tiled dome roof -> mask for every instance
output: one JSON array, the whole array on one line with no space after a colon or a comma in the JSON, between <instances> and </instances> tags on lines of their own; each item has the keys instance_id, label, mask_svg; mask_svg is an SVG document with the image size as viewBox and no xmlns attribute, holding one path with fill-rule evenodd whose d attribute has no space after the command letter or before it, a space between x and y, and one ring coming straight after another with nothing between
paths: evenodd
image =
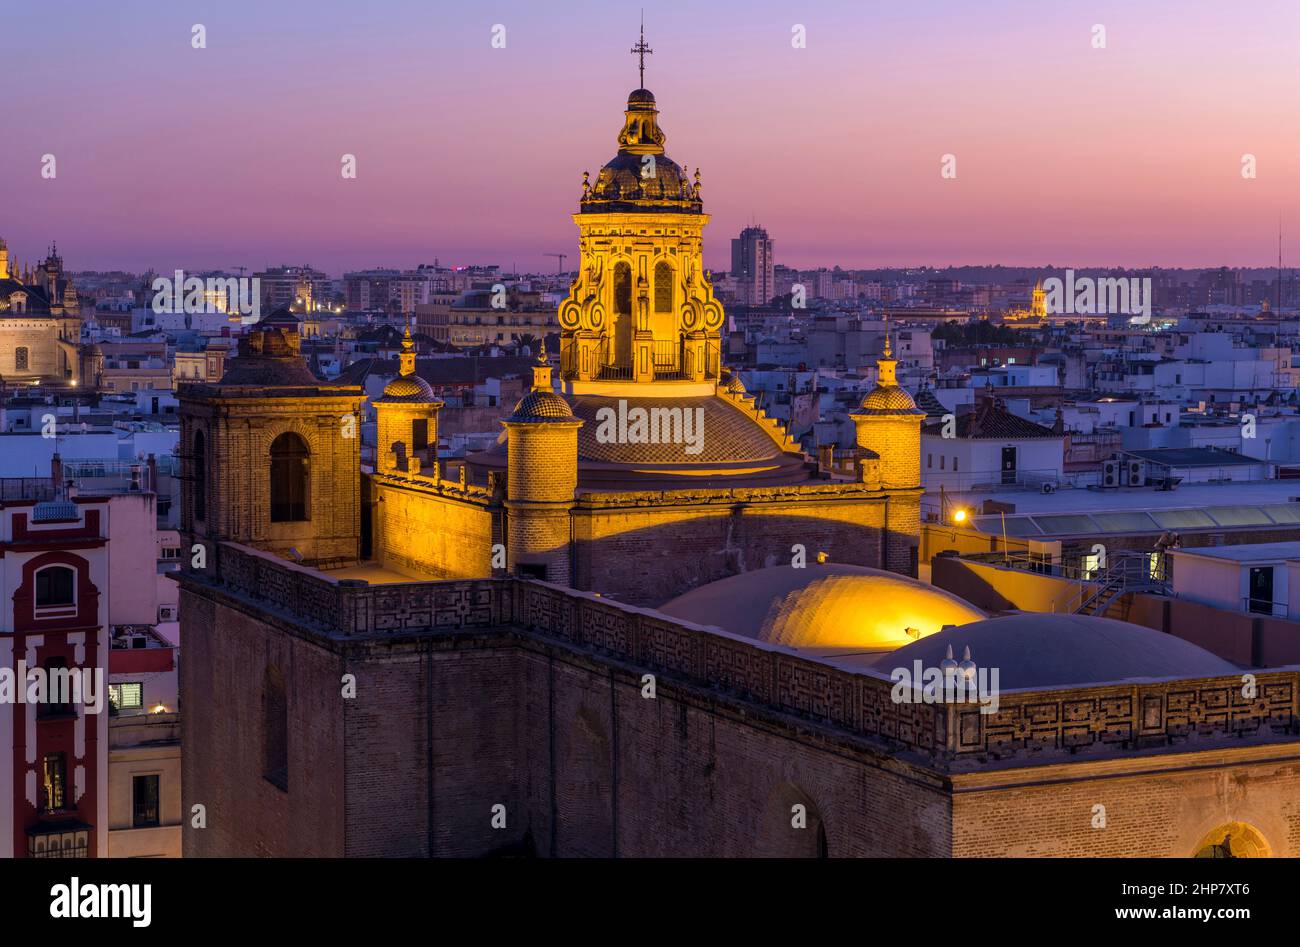
<instances>
[{"instance_id":1,"label":"tiled dome roof","mask_svg":"<svg viewBox=\"0 0 1300 947\"><path fill-rule=\"evenodd\" d=\"M581 394L573 399L573 412L586 423L579 433L578 450L580 459L602 463L634 464L710 465L714 464L772 462L782 456L782 450L754 419L722 398L711 396L685 398L668 396L624 398L620 399ZM687 444L675 442L645 443L620 442L602 437L602 419L618 413L621 401L625 402L627 411L640 408L649 414L658 408L691 413L692 423L697 416L696 409L702 409L703 427L702 437L697 430L699 452L689 453Z\"/></svg>"},{"instance_id":2,"label":"tiled dome roof","mask_svg":"<svg viewBox=\"0 0 1300 947\"><path fill-rule=\"evenodd\" d=\"M383 402L434 403L438 400L431 386L425 380L414 375L394 377L385 387L382 398Z\"/></svg>"},{"instance_id":3,"label":"tiled dome roof","mask_svg":"<svg viewBox=\"0 0 1300 947\"><path fill-rule=\"evenodd\" d=\"M508 422L524 423L543 421L577 421L566 400L552 391L534 390L527 393L517 404L511 415L504 420Z\"/></svg>"},{"instance_id":4,"label":"tiled dome roof","mask_svg":"<svg viewBox=\"0 0 1300 947\"><path fill-rule=\"evenodd\" d=\"M687 171L667 156L663 146L666 137L657 124L657 109L654 96L649 90L637 89L630 94L625 114L625 124L618 137L619 152L602 167L594 183L585 186L580 208L583 213L657 212L702 213L702 205L696 183L691 182Z\"/></svg>"},{"instance_id":5,"label":"tiled dome roof","mask_svg":"<svg viewBox=\"0 0 1300 947\"><path fill-rule=\"evenodd\" d=\"M917 406L914 400L903 388L896 386L877 386L863 400L860 407L860 413L919 415L925 414Z\"/></svg>"}]
</instances>

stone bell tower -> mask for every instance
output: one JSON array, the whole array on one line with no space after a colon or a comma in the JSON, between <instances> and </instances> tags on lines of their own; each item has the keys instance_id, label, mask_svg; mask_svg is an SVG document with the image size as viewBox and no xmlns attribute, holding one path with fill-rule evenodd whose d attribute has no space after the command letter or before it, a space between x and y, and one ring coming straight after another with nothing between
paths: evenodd
<instances>
[{"instance_id":1,"label":"stone bell tower","mask_svg":"<svg viewBox=\"0 0 1300 947\"><path fill-rule=\"evenodd\" d=\"M314 376L299 353L297 318L282 308L250 327L220 382L213 384L185 384L179 387L182 498L181 531L187 545L203 544L211 558L214 544L224 541L242 543L323 567L356 563L360 552L360 428L364 395L360 387L325 384Z\"/></svg>"},{"instance_id":2,"label":"stone bell tower","mask_svg":"<svg viewBox=\"0 0 1300 947\"><path fill-rule=\"evenodd\" d=\"M399 375L387 384L381 398L374 402L377 431L376 473L382 475L420 474L436 475L438 432L438 412L444 405L435 395L432 387L415 373L415 346L408 326L405 332L399 357Z\"/></svg>"},{"instance_id":3,"label":"stone bell tower","mask_svg":"<svg viewBox=\"0 0 1300 947\"><path fill-rule=\"evenodd\" d=\"M577 438L583 422L574 416L568 402L552 390L551 369L543 346L534 370L533 388L518 403L512 413L501 422L508 435L506 516L507 520L507 567L512 573L568 585L572 578L570 566L570 521L577 481Z\"/></svg>"},{"instance_id":4,"label":"stone bell tower","mask_svg":"<svg viewBox=\"0 0 1300 947\"><path fill-rule=\"evenodd\" d=\"M720 364L719 330L724 316L702 264L702 231L709 218L703 213L698 169L693 178L666 155L654 94L640 87L629 95L616 156L601 169L594 184L585 172L579 212L572 216L579 229L580 265L578 275L557 314L561 328L561 369L567 392L582 393L593 382L717 381Z\"/></svg>"},{"instance_id":5,"label":"stone bell tower","mask_svg":"<svg viewBox=\"0 0 1300 947\"><path fill-rule=\"evenodd\" d=\"M916 559L920 525L920 499L922 495L920 457L920 429L925 417L908 392L897 384L897 362L893 357L887 329L883 353L877 362L879 375L876 387L864 397L859 409L849 416L855 422L858 446L872 452L879 458L877 466L881 488L889 493L885 517L885 534L881 567L910 575L916 575Z\"/></svg>"}]
</instances>

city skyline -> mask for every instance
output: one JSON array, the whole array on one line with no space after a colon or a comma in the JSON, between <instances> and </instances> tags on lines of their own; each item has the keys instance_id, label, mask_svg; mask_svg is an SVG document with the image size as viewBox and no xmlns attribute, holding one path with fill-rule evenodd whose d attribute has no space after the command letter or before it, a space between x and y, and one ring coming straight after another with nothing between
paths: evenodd
<instances>
[{"instance_id":1,"label":"city skyline","mask_svg":"<svg viewBox=\"0 0 1300 947\"><path fill-rule=\"evenodd\" d=\"M1047 11L1009 1L970 10L949 3L915 12L864 10L827 2L795 15L780 4L660 5L647 11L646 85L657 95L670 158L702 171L704 207L714 218L704 262L718 271L729 267L728 238L753 219L768 229L782 265L858 268L1003 264L1011 266L1268 266L1276 261L1278 224L1296 205L1297 148L1285 122L1285 39L1300 22L1300 13L1281 4L1252 4L1251 16L1221 23L1208 5L1169 19L1173 5L1091 4ZM582 172L611 147L627 92L636 84L636 7L594 7L560 17L509 4L478 18L453 20L406 2L339 13L292 3L271 11L236 3L219 11L130 3L70 18L55 59L28 44L9 50L15 120L25 130L20 144L0 154L0 178L10 183L3 234L24 262L54 239L80 269L254 268L303 261L331 272L432 262L493 263L535 272L552 271L551 252L570 250ZM36 28L46 8L12 11L13 36ZM357 179L341 179L343 154L357 155ZM939 175L944 154L956 155L956 180ZM193 24L203 23L207 48L191 48ZM1106 49L1092 48L1093 24L1106 26ZM57 178L40 177L45 154L56 156ZM1256 156L1258 178L1241 177L1245 154ZM807 48L791 46L795 24L806 27ZM496 24L505 26L505 49L491 46Z\"/></svg>"}]
</instances>

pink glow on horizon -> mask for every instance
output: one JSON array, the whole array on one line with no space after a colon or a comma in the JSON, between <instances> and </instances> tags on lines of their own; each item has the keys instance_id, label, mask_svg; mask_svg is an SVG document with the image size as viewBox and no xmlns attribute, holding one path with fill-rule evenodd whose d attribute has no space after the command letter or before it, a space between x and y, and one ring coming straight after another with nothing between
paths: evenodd
<instances>
[{"instance_id":1,"label":"pink glow on horizon","mask_svg":"<svg viewBox=\"0 0 1300 947\"><path fill-rule=\"evenodd\" d=\"M647 84L658 98L669 157L702 170L708 264L727 267L730 239L751 217L770 230L778 262L790 265L1268 265L1275 255L1278 214L1291 234L1300 232L1300 129L1294 119L1296 5L1280 2L1223 5L1154 2L1133 4L920 4L922 10L884 12L847 3L816 4L797 16L808 26L808 49L790 48L791 13L786 3L664 4L648 16ZM594 172L613 155L626 95L635 84L635 12L580 3L581 16L549 18L527 6L449 14L402 2L329 16L299 3L274 14L234 1L215 13L125 3L123 11L71 17L65 52L7 48L10 127L23 130L0 151L1 232L17 257L33 261L54 238L72 269L260 266L304 262L329 270L441 261L551 269L546 251L576 252L575 212L583 169ZM357 154L359 179L345 182L338 173L343 153ZM189 48L189 23L207 25L208 50ZM491 23L507 24L507 50L489 48ZM39 179L40 156L58 157L58 180ZM957 155L958 180L940 179L940 156ZM1093 22L1107 24L1108 49L1089 47ZM1241 179L1241 155L1258 157L1258 180ZM15 14L20 31L50 6Z\"/></svg>"}]
</instances>

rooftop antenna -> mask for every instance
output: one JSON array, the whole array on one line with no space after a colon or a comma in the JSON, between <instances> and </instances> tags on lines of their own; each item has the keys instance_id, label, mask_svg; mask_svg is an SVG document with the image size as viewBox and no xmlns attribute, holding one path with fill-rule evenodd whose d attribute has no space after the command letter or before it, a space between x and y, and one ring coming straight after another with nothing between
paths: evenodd
<instances>
[{"instance_id":1,"label":"rooftop antenna","mask_svg":"<svg viewBox=\"0 0 1300 947\"><path fill-rule=\"evenodd\" d=\"M639 63L640 83L639 88L645 88L644 75L645 55L653 53L653 50L645 43L644 36L644 11L642 8L641 15L640 40L631 50L631 53L638 55L639 59Z\"/></svg>"}]
</instances>

